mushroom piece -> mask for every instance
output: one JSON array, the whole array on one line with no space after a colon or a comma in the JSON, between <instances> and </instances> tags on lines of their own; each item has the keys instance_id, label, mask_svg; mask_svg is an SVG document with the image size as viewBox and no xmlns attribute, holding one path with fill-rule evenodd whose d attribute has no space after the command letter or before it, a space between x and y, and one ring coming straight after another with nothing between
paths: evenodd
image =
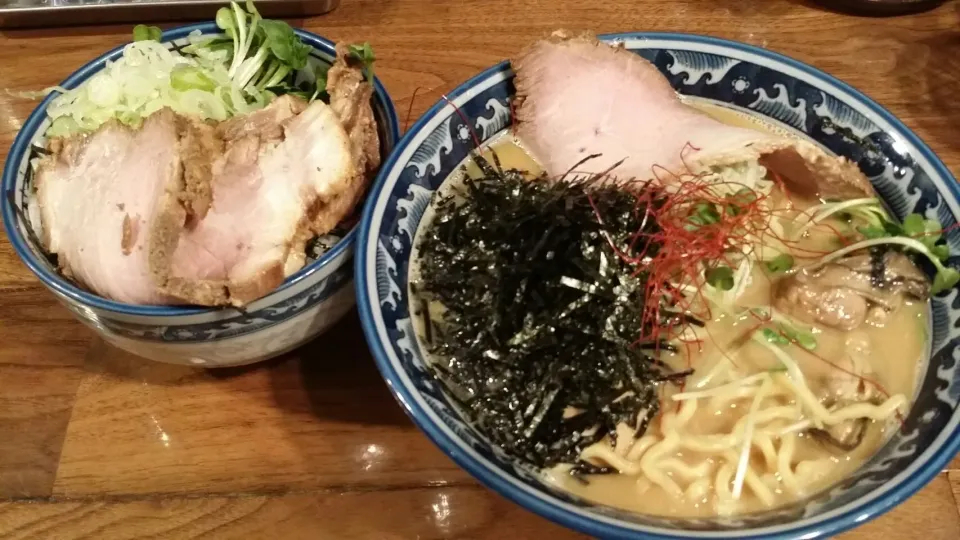
<instances>
[{"instance_id":1,"label":"mushroom piece","mask_svg":"<svg viewBox=\"0 0 960 540\"><path fill-rule=\"evenodd\" d=\"M907 256L898 251L873 249L812 269L803 269L780 281L774 302L777 308L803 321L846 331L856 329L866 322L875 325L882 325L902 306L907 297L925 300L929 295L930 284L928 279Z\"/></svg>"},{"instance_id":2,"label":"mushroom piece","mask_svg":"<svg viewBox=\"0 0 960 540\"><path fill-rule=\"evenodd\" d=\"M809 432L816 440L847 452L854 450L861 444L865 436L868 423L866 418L859 418L846 421L840 424L823 429L810 429Z\"/></svg>"},{"instance_id":3,"label":"mushroom piece","mask_svg":"<svg viewBox=\"0 0 960 540\"><path fill-rule=\"evenodd\" d=\"M875 402L879 397L878 389L866 379L872 377L872 369L869 362L870 350L868 336L854 331L845 341L845 355L836 365L836 369L821 381L823 392L820 398L825 407L832 409L860 402ZM822 429L812 429L808 432L820 441L845 451L851 451L861 443L866 433L868 422L865 418L848 420Z\"/></svg>"}]
</instances>

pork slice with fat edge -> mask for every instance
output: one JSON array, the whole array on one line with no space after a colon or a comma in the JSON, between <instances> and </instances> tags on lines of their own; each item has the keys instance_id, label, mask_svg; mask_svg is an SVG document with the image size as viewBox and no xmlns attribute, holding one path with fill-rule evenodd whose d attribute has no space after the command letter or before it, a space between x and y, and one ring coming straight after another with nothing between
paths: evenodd
<instances>
[{"instance_id":1,"label":"pork slice with fat edge","mask_svg":"<svg viewBox=\"0 0 960 540\"><path fill-rule=\"evenodd\" d=\"M627 179L670 178L668 171L702 173L713 167L756 161L782 175L791 189L825 197L849 198L873 193L870 183L854 164L842 157L833 156L808 141L727 125L682 102L660 70L638 55L619 46L609 46L588 35L576 36L560 31L527 47L512 62L517 93L516 115L518 135L551 176L560 177L586 157L596 153L601 155L576 166L577 172L594 174L604 172L623 160L610 174Z\"/></svg>"},{"instance_id":2,"label":"pork slice with fat edge","mask_svg":"<svg viewBox=\"0 0 960 540\"><path fill-rule=\"evenodd\" d=\"M238 139L225 141L223 155L215 159L210 180L212 201L206 215L191 228L184 229L171 259L165 291L186 301L203 305L244 304L262 296L278 286L289 272L288 258L302 254L305 242L314 235L310 213L318 201L331 198L344 190L356 173L357 165L350 148L348 136L330 106L318 101L309 105L298 114L282 120L282 140L262 140L257 133L270 133L271 129L256 131L237 129Z\"/></svg>"},{"instance_id":3,"label":"pork slice with fat edge","mask_svg":"<svg viewBox=\"0 0 960 540\"><path fill-rule=\"evenodd\" d=\"M175 218L179 208L181 162L176 114L163 108L146 119L140 129L132 129L114 121L106 123L93 133L56 141L50 145L54 152L39 163L35 178L36 195L41 221L41 240L47 250L57 256L62 272L98 294L117 301L135 304L164 304L173 300L162 293L149 263L152 253L169 249L163 237L155 235L154 222L162 213Z\"/></svg>"}]
</instances>

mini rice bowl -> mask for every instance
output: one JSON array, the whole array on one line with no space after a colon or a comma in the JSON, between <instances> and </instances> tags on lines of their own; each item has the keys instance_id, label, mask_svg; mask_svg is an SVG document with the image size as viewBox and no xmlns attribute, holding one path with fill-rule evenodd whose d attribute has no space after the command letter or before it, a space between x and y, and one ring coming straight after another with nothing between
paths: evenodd
<instances>
[{"instance_id":1,"label":"mini rice bowl","mask_svg":"<svg viewBox=\"0 0 960 540\"><path fill-rule=\"evenodd\" d=\"M298 347L322 333L350 310L354 303L351 263L356 226L320 257L289 277L274 291L240 310L232 308L204 308L185 306L139 306L112 301L86 291L62 276L44 253L33 235L28 200L31 187L30 161L37 156L35 147L43 147L44 133L50 124L45 109L55 96L47 96L32 113L16 137L4 167L2 213L7 235L17 254L46 287L81 321L108 342L131 353L157 361L206 367L228 367L261 361ZM375 79L373 104L383 157L387 156L399 139L398 122L392 102L381 82ZM84 65L60 85L69 89L80 85L122 54L121 46ZM333 43L309 32L295 30L302 42L311 47L310 64L329 64L335 55ZM164 32L162 42L172 49L186 46L189 33L221 34L215 23L207 23L176 28Z\"/></svg>"}]
</instances>

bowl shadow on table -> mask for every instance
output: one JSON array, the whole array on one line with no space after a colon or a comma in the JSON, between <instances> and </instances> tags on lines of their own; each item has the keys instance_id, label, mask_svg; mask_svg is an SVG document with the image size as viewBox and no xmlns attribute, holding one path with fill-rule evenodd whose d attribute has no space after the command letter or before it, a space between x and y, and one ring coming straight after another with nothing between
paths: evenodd
<instances>
[{"instance_id":1,"label":"bowl shadow on table","mask_svg":"<svg viewBox=\"0 0 960 540\"><path fill-rule=\"evenodd\" d=\"M714 5L727 9L734 15L748 15L752 14L771 15L784 15L796 6L804 7L824 13L862 17L878 17L904 15L929 9L935 9L940 6L929 7L925 6L916 7L912 5L905 7L896 6L892 7L858 7L854 2L837 0L769 0L760 4L738 0L710 0ZM895 12L899 10L905 10L904 14ZM944 3L950 0L940 0Z\"/></svg>"},{"instance_id":2,"label":"bowl shadow on table","mask_svg":"<svg viewBox=\"0 0 960 540\"><path fill-rule=\"evenodd\" d=\"M270 361L266 365L277 405L288 412L296 414L309 414L325 421L374 425L409 426L410 421L391 394L380 374L366 344L355 308L349 312L334 326L322 335L291 353ZM232 372L248 369L262 369L255 365L251 367L212 371L214 377L230 377Z\"/></svg>"},{"instance_id":3,"label":"bowl shadow on table","mask_svg":"<svg viewBox=\"0 0 960 540\"><path fill-rule=\"evenodd\" d=\"M919 0L888 0L884 2L875 1L869 4L861 1L843 0L790 0L796 3L805 4L824 12L861 17L894 17L914 14L939 8L951 0L939 0L939 3L932 3Z\"/></svg>"},{"instance_id":4,"label":"bowl shadow on table","mask_svg":"<svg viewBox=\"0 0 960 540\"><path fill-rule=\"evenodd\" d=\"M828 8L818 3L818 0L769 0L760 3L752 2L745 2L742 0L706 0L715 7L728 10L733 15L752 15L757 14L767 16L772 16L785 15L798 6L805 7L822 11L833 11Z\"/></svg>"},{"instance_id":5,"label":"bowl shadow on table","mask_svg":"<svg viewBox=\"0 0 960 540\"><path fill-rule=\"evenodd\" d=\"M234 392L268 393L275 406L294 416L305 415L313 421L388 426L412 426L381 377L364 339L355 308L325 333L302 347L276 358L245 366L215 369L206 369L155 362L126 353L97 339L87 354L85 368L88 374L103 374L120 379L158 386L177 386L182 387L216 385Z\"/></svg>"}]
</instances>

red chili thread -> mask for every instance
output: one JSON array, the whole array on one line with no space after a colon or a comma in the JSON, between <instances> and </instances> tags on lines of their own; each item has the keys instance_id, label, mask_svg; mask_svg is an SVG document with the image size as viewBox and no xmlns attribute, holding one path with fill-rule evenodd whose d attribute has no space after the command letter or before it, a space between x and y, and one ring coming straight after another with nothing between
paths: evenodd
<instances>
[{"instance_id":1,"label":"red chili thread","mask_svg":"<svg viewBox=\"0 0 960 540\"><path fill-rule=\"evenodd\" d=\"M654 230L641 230L631 235L627 249L623 249L607 236L606 241L617 256L634 268L634 275L646 274L646 303L641 318L641 331L634 344L653 342L658 350L660 342L674 340L683 343L690 363L690 340L679 337L693 326L684 318L666 324L661 320L664 301L671 306L671 312L688 315L706 322L714 320L711 305L703 296L706 280L704 276L705 262L709 265L725 264L735 272L739 269L733 255L751 251L755 242L770 238L775 239L792 251L817 256L825 255L830 252L805 248L796 240L785 238L770 227L770 221L783 209L770 209L766 203L770 196L736 182L719 181L710 175L692 173L685 160L692 146L687 144L680 155L686 171L674 172L658 164L650 170L656 183L654 189L629 190L636 196L636 213L642 205L648 218L655 222ZM717 222L691 226L691 218L702 204L709 204L719 215ZM827 361L830 365L873 386L886 396L886 392L877 382L853 373ZM735 362L708 329L704 328L707 337L716 344L719 351L736 366ZM757 322L752 332L769 323L771 319L750 311ZM785 194L786 188L783 179L773 172L770 177ZM605 223L592 198L587 196L599 222ZM847 239L837 230L828 224L822 224L845 243ZM746 196L717 195L721 191L735 191ZM644 245L640 253L635 253L635 245L642 240ZM675 285L690 289L694 292L678 292ZM656 253L650 254L651 246L656 246Z\"/></svg>"},{"instance_id":2,"label":"red chili thread","mask_svg":"<svg viewBox=\"0 0 960 540\"><path fill-rule=\"evenodd\" d=\"M403 132L404 134L407 132L412 114L412 110L418 93L421 88L419 86L415 88L410 101L404 124Z\"/></svg>"},{"instance_id":3,"label":"red chili thread","mask_svg":"<svg viewBox=\"0 0 960 540\"><path fill-rule=\"evenodd\" d=\"M471 135L475 145L475 149L480 150L481 146L481 142L472 125L466 116L457 105L444 94L440 97L455 109L455 111L467 127Z\"/></svg>"}]
</instances>

